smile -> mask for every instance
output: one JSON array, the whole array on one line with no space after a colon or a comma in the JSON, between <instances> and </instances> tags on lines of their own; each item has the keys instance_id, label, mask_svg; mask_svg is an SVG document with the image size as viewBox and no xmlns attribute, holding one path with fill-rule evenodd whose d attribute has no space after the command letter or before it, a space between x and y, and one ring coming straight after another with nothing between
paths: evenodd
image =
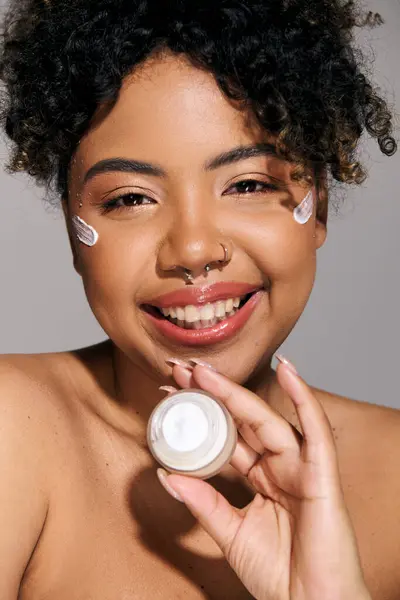
<instances>
[{"instance_id":1,"label":"smile","mask_svg":"<svg viewBox=\"0 0 400 600\"><path fill-rule=\"evenodd\" d=\"M250 293L241 297L231 298L199 306L192 305L163 308L154 307L148 304L149 311L153 308L162 316L179 327L186 329L202 329L210 327L235 315L254 293Z\"/></svg>"},{"instance_id":2,"label":"smile","mask_svg":"<svg viewBox=\"0 0 400 600\"><path fill-rule=\"evenodd\" d=\"M233 298L206 304L200 307L192 305L180 307L159 308L148 304L142 305L142 310L153 326L165 336L181 344L195 346L212 344L232 337L243 328L258 305L266 290L262 289L240 297Z\"/></svg>"}]
</instances>

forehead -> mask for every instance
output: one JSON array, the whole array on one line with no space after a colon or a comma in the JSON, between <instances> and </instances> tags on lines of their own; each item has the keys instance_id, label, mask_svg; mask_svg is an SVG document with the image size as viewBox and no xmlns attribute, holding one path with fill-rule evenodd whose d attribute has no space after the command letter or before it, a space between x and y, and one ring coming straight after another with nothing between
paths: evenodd
<instances>
[{"instance_id":1,"label":"forehead","mask_svg":"<svg viewBox=\"0 0 400 600\"><path fill-rule=\"evenodd\" d=\"M186 58L167 55L149 60L124 81L117 103L109 110L105 107L99 110L89 130L82 140L75 157L73 168L84 171L97 161L116 156L137 158L163 164L166 170L174 170L202 164L211 156L240 145L267 141L268 137L261 129L249 111L245 111L225 97L211 74L193 67Z\"/></svg>"}]
</instances>

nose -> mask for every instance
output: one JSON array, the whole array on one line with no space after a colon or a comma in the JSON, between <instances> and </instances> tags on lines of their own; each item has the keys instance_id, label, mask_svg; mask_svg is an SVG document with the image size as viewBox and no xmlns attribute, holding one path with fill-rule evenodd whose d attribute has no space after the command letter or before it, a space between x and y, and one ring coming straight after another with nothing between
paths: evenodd
<instances>
[{"instance_id":1,"label":"nose","mask_svg":"<svg viewBox=\"0 0 400 600\"><path fill-rule=\"evenodd\" d=\"M211 268L220 267L219 261L224 262L225 254L222 244L228 249L229 245L225 236L215 224L215 214L211 212L206 216L203 211L199 214L190 214L188 210L180 217L175 218L169 229L158 254L158 267L164 272L177 271L181 273L188 269L194 278L204 275L207 264Z\"/></svg>"}]
</instances>

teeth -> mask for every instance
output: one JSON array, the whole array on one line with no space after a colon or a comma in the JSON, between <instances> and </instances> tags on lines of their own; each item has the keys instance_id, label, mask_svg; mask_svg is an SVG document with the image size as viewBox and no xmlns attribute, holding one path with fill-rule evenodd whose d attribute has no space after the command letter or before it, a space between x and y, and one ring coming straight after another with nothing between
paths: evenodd
<instances>
[{"instance_id":1,"label":"teeth","mask_svg":"<svg viewBox=\"0 0 400 600\"><path fill-rule=\"evenodd\" d=\"M225 316L226 310L226 305L224 301L219 301L215 303L214 311L215 315L215 317L222 318Z\"/></svg>"},{"instance_id":2,"label":"teeth","mask_svg":"<svg viewBox=\"0 0 400 600\"><path fill-rule=\"evenodd\" d=\"M193 306L191 305L185 307L184 312L183 310L184 316L180 318L179 313L177 308L177 318L181 320L185 320L190 323L199 320L200 311Z\"/></svg>"},{"instance_id":3,"label":"teeth","mask_svg":"<svg viewBox=\"0 0 400 600\"><path fill-rule=\"evenodd\" d=\"M232 311L233 309L233 299L228 299L226 302L225 309L228 313Z\"/></svg>"},{"instance_id":4,"label":"teeth","mask_svg":"<svg viewBox=\"0 0 400 600\"><path fill-rule=\"evenodd\" d=\"M185 320L185 309L180 307L177 307L175 313L175 317L173 318L177 318L179 320Z\"/></svg>"},{"instance_id":5,"label":"teeth","mask_svg":"<svg viewBox=\"0 0 400 600\"><path fill-rule=\"evenodd\" d=\"M219 301L213 303L209 303L203 306L199 307L192 305L182 307L160 308L163 315L172 319L176 319L179 321L184 321L188 323L194 323L198 321L209 321L216 318L219 319L225 318L225 316L231 316L239 306L242 297L237 297Z\"/></svg>"}]
</instances>

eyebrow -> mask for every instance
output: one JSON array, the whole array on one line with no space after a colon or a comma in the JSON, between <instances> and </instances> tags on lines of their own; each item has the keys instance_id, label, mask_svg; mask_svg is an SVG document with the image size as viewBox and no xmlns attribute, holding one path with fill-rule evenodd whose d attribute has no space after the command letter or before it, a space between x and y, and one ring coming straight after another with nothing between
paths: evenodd
<instances>
[{"instance_id":1,"label":"eyebrow","mask_svg":"<svg viewBox=\"0 0 400 600\"><path fill-rule=\"evenodd\" d=\"M115 158L100 160L90 168L85 175L82 185L83 186L90 180L102 173L113 172L118 172L142 174L163 178L167 177L167 173L161 166L133 159L121 158ZM276 148L273 144L265 143L261 143L253 145L245 146L240 146L219 155L204 164L204 171L210 171L254 157L261 156L269 156L278 157Z\"/></svg>"}]
</instances>

